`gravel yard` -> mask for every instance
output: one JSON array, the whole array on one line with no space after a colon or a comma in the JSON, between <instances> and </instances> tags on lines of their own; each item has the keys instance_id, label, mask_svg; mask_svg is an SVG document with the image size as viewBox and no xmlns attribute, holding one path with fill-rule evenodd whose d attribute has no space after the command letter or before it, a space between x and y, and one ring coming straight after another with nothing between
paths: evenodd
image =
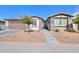
<instances>
[{"instance_id":1,"label":"gravel yard","mask_svg":"<svg viewBox=\"0 0 79 59\"><path fill-rule=\"evenodd\" d=\"M51 31L52 35L54 35L60 43L64 43L73 44L79 44L79 33L71 32L64 32L66 31L57 32Z\"/></svg>"},{"instance_id":2,"label":"gravel yard","mask_svg":"<svg viewBox=\"0 0 79 59\"><path fill-rule=\"evenodd\" d=\"M18 32L14 34L4 36L0 36L0 41L7 41L20 42L34 42L41 43L45 42L45 37L43 31L38 31L40 32L34 31L36 32L28 32L30 33L26 32Z\"/></svg>"}]
</instances>

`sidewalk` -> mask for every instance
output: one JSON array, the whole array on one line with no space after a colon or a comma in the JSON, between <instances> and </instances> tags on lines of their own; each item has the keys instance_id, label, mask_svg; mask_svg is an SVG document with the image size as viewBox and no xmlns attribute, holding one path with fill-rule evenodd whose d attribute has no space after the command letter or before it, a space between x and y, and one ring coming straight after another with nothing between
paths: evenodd
<instances>
[{"instance_id":1,"label":"sidewalk","mask_svg":"<svg viewBox=\"0 0 79 59\"><path fill-rule=\"evenodd\" d=\"M22 42L24 43L20 42L0 42L0 53L60 53L58 52L62 53L66 52L64 53L70 53L68 52L72 53L76 52L74 53L79 53L79 44L75 45L76 44L72 45L74 44L67 44L69 45L65 44L59 45L54 45L43 43L39 44L41 43L26 43Z\"/></svg>"}]
</instances>

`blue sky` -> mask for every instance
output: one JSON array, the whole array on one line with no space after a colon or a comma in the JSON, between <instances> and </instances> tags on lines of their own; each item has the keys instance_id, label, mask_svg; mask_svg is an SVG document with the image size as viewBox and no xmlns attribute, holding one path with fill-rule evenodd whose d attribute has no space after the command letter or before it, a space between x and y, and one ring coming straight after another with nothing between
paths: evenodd
<instances>
[{"instance_id":1,"label":"blue sky","mask_svg":"<svg viewBox=\"0 0 79 59\"><path fill-rule=\"evenodd\" d=\"M37 16L38 16L42 17L46 19L47 17L58 13L62 13L73 14L76 12L79 6L75 5L0 5L0 19L11 18L20 18L20 16L25 15L34 16L32 15Z\"/></svg>"}]
</instances>

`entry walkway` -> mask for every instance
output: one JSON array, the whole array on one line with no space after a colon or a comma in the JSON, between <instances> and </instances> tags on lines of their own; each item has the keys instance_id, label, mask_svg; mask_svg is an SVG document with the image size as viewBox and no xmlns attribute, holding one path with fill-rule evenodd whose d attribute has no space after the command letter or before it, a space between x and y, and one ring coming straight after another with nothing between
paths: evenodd
<instances>
[{"instance_id":1,"label":"entry walkway","mask_svg":"<svg viewBox=\"0 0 79 59\"><path fill-rule=\"evenodd\" d=\"M46 38L47 43L58 43L58 42L54 36L48 31L47 30L43 30Z\"/></svg>"}]
</instances>

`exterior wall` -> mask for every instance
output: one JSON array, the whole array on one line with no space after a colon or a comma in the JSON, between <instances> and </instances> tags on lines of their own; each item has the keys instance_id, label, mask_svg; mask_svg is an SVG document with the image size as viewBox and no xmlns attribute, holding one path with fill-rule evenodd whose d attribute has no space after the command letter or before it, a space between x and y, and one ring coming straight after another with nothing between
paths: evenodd
<instances>
[{"instance_id":1,"label":"exterior wall","mask_svg":"<svg viewBox=\"0 0 79 59\"><path fill-rule=\"evenodd\" d=\"M36 25L31 24L30 27L31 30L39 30L39 20L37 18L36 23Z\"/></svg>"},{"instance_id":2,"label":"exterior wall","mask_svg":"<svg viewBox=\"0 0 79 59\"><path fill-rule=\"evenodd\" d=\"M54 30L55 26L54 28L54 18L51 18L50 21L50 30Z\"/></svg>"},{"instance_id":3,"label":"exterior wall","mask_svg":"<svg viewBox=\"0 0 79 59\"><path fill-rule=\"evenodd\" d=\"M5 26L9 26L9 22L7 21L5 21Z\"/></svg>"},{"instance_id":4,"label":"exterior wall","mask_svg":"<svg viewBox=\"0 0 79 59\"><path fill-rule=\"evenodd\" d=\"M77 27L79 26L77 24L73 24L73 28L75 31L79 31Z\"/></svg>"},{"instance_id":5,"label":"exterior wall","mask_svg":"<svg viewBox=\"0 0 79 59\"><path fill-rule=\"evenodd\" d=\"M73 23L73 29L78 32L79 32L78 27L78 25ZM77 16L73 17L73 19L77 18L75 17Z\"/></svg>"},{"instance_id":6,"label":"exterior wall","mask_svg":"<svg viewBox=\"0 0 79 59\"><path fill-rule=\"evenodd\" d=\"M65 26L61 27L62 26L58 27L54 27L54 31L56 29L62 30L60 31L66 30L66 27Z\"/></svg>"},{"instance_id":7,"label":"exterior wall","mask_svg":"<svg viewBox=\"0 0 79 59\"><path fill-rule=\"evenodd\" d=\"M36 20L36 25L34 26L33 24L30 26L31 30L41 30L43 26L43 24L42 19L37 18L33 18L31 19Z\"/></svg>"},{"instance_id":8,"label":"exterior wall","mask_svg":"<svg viewBox=\"0 0 79 59\"><path fill-rule=\"evenodd\" d=\"M9 30L9 23L6 19L5 24L5 30Z\"/></svg>"},{"instance_id":9,"label":"exterior wall","mask_svg":"<svg viewBox=\"0 0 79 59\"><path fill-rule=\"evenodd\" d=\"M20 22L22 21L18 20L5 20L5 24L6 30L16 29L20 29L23 30L28 29L28 26L27 25L25 26L26 25ZM43 26L43 22L42 19L35 17L34 17L31 19L36 21L36 25L31 24L30 27L31 30L41 30Z\"/></svg>"},{"instance_id":10,"label":"exterior wall","mask_svg":"<svg viewBox=\"0 0 79 59\"><path fill-rule=\"evenodd\" d=\"M39 21L39 30L42 30L43 28L43 22L41 18Z\"/></svg>"},{"instance_id":11,"label":"exterior wall","mask_svg":"<svg viewBox=\"0 0 79 59\"><path fill-rule=\"evenodd\" d=\"M19 21L17 21L13 20L15 21L10 21L6 20L5 23L5 29L8 30L15 30L13 29L25 30L26 28L26 26L22 23Z\"/></svg>"},{"instance_id":12,"label":"exterior wall","mask_svg":"<svg viewBox=\"0 0 79 59\"><path fill-rule=\"evenodd\" d=\"M0 31L5 29L5 22L0 21Z\"/></svg>"},{"instance_id":13,"label":"exterior wall","mask_svg":"<svg viewBox=\"0 0 79 59\"><path fill-rule=\"evenodd\" d=\"M10 25L10 29L15 30L15 29L19 30L23 30L28 29L27 25L26 27L25 24L19 23L15 23Z\"/></svg>"},{"instance_id":14,"label":"exterior wall","mask_svg":"<svg viewBox=\"0 0 79 59\"><path fill-rule=\"evenodd\" d=\"M73 23L72 18L73 17L68 17L68 24L69 24Z\"/></svg>"}]
</instances>

